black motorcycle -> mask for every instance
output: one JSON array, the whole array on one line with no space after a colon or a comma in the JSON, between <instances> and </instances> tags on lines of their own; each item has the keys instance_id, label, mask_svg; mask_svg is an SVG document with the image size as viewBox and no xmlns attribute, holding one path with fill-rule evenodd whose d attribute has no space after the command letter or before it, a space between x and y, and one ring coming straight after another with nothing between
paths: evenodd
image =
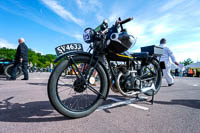
<instances>
[{"instance_id":1,"label":"black motorcycle","mask_svg":"<svg viewBox=\"0 0 200 133\"><path fill-rule=\"evenodd\" d=\"M142 93L149 96L155 95L160 90L162 76L158 58L162 53L162 48L154 46L143 47L141 53L131 53L125 52L135 44L135 38L127 33L126 29L124 29L122 25L132 20L132 17L122 21L120 17L113 26L109 28L107 22L105 21L95 29L87 28L84 31L83 37L85 42L90 44L88 52L83 52L82 44L78 43L65 44L56 48L57 55L59 55L55 61L59 63L54 69L50 76L48 83L48 95L51 103L56 110L65 116L73 118L78 118L86 116L90 114L98 108L108 96L109 89L116 93L119 93L124 96L129 97L133 97Z\"/></svg>"}]
</instances>

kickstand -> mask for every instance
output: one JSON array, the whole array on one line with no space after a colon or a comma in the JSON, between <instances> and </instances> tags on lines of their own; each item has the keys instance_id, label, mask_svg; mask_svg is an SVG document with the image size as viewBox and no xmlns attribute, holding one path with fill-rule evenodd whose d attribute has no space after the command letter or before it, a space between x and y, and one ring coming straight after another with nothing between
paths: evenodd
<instances>
[{"instance_id":1,"label":"kickstand","mask_svg":"<svg viewBox=\"0 0 200 133\"><path fill-rule=\"evenodd\" d=\"M153 106L154 100L154 90L152 90L153 95L152 93L152 99L150 101Z\"/></svg>"},{"instance_id":2,"label":"kickstand","mask_svg":"<svg viewBox=\"0 0 200 133\"><path fill-rule=\"evenodd\" d=\"M139 98L139 94L136 94L136 100L137 100L141 99Z\"/></svg>"}]
</instances>

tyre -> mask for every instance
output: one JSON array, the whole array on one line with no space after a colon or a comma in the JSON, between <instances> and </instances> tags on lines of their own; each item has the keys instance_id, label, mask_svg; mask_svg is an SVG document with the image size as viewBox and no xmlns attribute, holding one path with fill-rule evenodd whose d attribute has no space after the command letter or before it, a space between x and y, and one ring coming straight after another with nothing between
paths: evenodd
<instances>
[{"instance_id":1,"label":"tyre","mask_svg":"<svg viewBox=\"0 0 200 133\"><path fill-rule=\"evenodd\" d=\"M147 82L143 84L145 84L154 83L155 87L154 95L157 94L157 93L160 89L162 81L162 73L161 69L159 65L159 62L157 60L153 59L147 66L143 66L141 69L141 76L146 77L146 79L149 78L151 79L144 82ZM152 96L153 94L152 90L150 90L144 93L144 94L148 96Z\"/></svg>"},{"instance_id":2,"label":"tyre","mask_svg":"<svg viewBox=\"0 0 200 133\"><path fill-rule=\"evenodd\" d=\"M15 64L10 64L6 66L4 70L4 73L8 79L9 77L10 79L11 75L12 69L14 65ZM17 73L16 74L16 78L20 77L22 74L22 69L23 68L19 67Z\"/></svg>"},{"instance_id":3,"label":"tyre","mask_svg":"<svg viewBox=\"0 0 200 133\"><path fill-rule=\"evenodd\" d=\"M84 56L73 56L73 61L76 63L72 63L72 61L68 60L64 60L58 64L51 74L48 83L48 93L49 99L54 108L60 113L65 116L73 118L77 118L84 117L90 114L94 111L95 111L97 107L101 105L108 92L108 82L106 74L103 68L100 64L97 64L96 68L93 68L89 69L88 65L90 61L90 57ZM87 77L86 75L87 71L89 73ZM85 81L84 81L83 77L85 77ZM88 85L84 84L88 82Z\"/></svg>"}]
</instances>

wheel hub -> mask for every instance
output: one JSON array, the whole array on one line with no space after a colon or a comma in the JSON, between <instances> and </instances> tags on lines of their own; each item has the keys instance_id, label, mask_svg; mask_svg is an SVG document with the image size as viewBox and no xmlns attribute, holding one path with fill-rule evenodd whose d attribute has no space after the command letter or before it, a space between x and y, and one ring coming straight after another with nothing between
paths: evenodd
<instances>
[{"instance_id":1,"label":"wheel hub","mask_svg":"<svg viewBox=\"0 0 200 133\"><path fill-rule=\"evenodd\" d=\"M87 88L85 83L83 79L77 79L74 81L74 85L72 86L74 86L74 90L79 93L81 93L87 89L85 88Z\"/></svg>"}]
</instances>

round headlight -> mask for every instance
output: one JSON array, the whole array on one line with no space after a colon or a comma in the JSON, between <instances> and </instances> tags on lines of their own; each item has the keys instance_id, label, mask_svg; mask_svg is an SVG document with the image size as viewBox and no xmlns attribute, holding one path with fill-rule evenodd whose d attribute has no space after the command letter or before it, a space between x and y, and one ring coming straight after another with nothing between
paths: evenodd
<instances>
[{"instance_id":1,"label":"round headlight","mask_svg":"<svg viewBox=\"0 0 200 133\"><path fill-rule=\"evenodd\" d=\"M87 28L84 30L83 37L83 38L86 43L90 43L94 41L95 32L94 31L92 28Z\"/></svg>"}]
</instances>

